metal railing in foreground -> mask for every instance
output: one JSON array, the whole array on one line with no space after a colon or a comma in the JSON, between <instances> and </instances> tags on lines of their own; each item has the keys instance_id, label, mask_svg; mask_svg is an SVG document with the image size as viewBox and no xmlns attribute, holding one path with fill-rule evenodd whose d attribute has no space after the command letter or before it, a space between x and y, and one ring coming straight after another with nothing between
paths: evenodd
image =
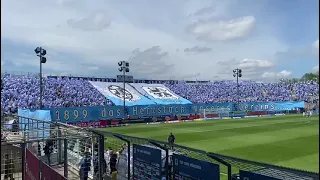
<instances>
[{"instance_id":1,"label":"metal railing in foreground","mask_svg":"<svg viewBox=\"0 0 320 180\"><path fill-rule=\"evenodd\" d=\"M167 169L161 175L167 179L173 179L172 174L173 174L172 169L173 164L172 159L172 154L180 154L192 158L220 165L220 177L230 180L239 178L239 171L246 171L278 179L303 180L319 180L319 173L284 167L280 166L257 162L232 157L204 151L183 146L169 144L165 142L142 138L128 136L94 129L92 131L104 138L105 146L114 150L118 149L118 153L119 155L118 160L117 173L118 179L125 179L132 178L133 172L132 168L133 166L132 153L133 155L132 145L137 144L162 150L163 169ZM126 147L124 151L122 147ZM122 146L124 142L125 146Z\"/></svg>"},{"instance_id":2,"label":"metal railing in foreground","mask_svg":"<svg viewBox=\"0 0 320 180\"><path fill-rule=\"evenodd\" d=\"M49 173L48 176L55 177L52 173L56 172L66 179L79 179L81 175L78 168L83 154L89 153L94 154L94 147L99 145L93 141L97 138L93 132L82 128L70 126L64 124L17 116L13 116L9 121L2 121L1 126L1 154L3 157L1 163L1 179L6 178L23 179L27 176L38 177L41 171L41 176ZM92 179L93 171L93 164L91 161L88 166L90 170L87 171L88 176ZM31 166L28 157L31 159L30 161L36 164ZM31 155L35 155L34 159ZM84 142L88 144L83 144Z\"/></svg>"},{"instance_id":3,"label":"metal railing in foreground","mask_svg":"<svg viewBox=\"0 0 320 180\"><path fill-rule=\"evenodd\" d=\"M82 128L57 122L50 122L15 116L19 125L2 124L1 155L8 155L1 161L1 178L13 176L16 179L23 179L32 172L36 174L44 171L42 165L37 169L31 170L27 168L28 163L27 152L31 152L41 164L49 164L52 169L58 172L67 179L84 179L87 177L90 179L116 179L120 180L133 179L134 170L138 164L134 160L135 146L140 145L157 150L160 154L161 158L159 176L168 180L173 178L174 155L180 155L198 160L215 164L219 166L219 171L221 179L226 179L230 180L236 178L240 171L246 171L280 179L301 180L306 179L315 180L319 180L319 174L317 173L283 167L250 161L212 153L159 141L122 135L115 133L107 132L91 128ZM49 157L46 148L50 144L52 148Z\"/></svg>"}]
</instances>

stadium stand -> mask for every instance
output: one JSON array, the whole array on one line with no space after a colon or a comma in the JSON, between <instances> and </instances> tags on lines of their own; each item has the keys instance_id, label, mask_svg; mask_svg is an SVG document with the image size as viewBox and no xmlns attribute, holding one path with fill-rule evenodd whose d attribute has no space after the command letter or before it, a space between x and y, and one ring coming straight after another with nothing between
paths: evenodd
<instances>
[{"instance_id":1,"label":"stadium stand","mask_svg":"<svg viewBox=\"0 0 320 180\"><path fill-rule=\"evenodd\" d=\"M244 81L239 83L240 99L241 102L249 102L256 101L260 102L267 101L288 101L297 100L308 101L310 97L315 96L318 92L319 88L317 83L312 81L307 82L287 83L283 82L273 83L260 83L249 81ZM189 100L194 103L198 103L227 102L236 102L238 97L237 96L237 86L236 82L230 81L220 81L204 84L190 84L186 83L170 84L166 84L166 86L177 94ZM293 87L295 87L295 96L292 95Z\"/></svg>"},{"instance_id":2,"label":"stadium stand","mask_svg":"<svg viewBox=\"0 0 320 180\"><path fill-rule=\"evenodd\" d=\"M173 164L172 153L177 154L203 161L217 163L221 169L220 176L231 179L231 175L237 179L239 175L237 171L244 170L258 174L281 179L319 179L317 173L309 172L260 163L207 152L177 145L173 149L163 150L171 144L158 141L128 136L96 130L92 128L83 128L52 121L48 110L33 110L38 108L39 94L39 77L28 75L17 76L7 75L1 77L1 88L2 92L1 99L1 119L4 113L15 113L19 110L18 116L1 125L6 128L1 129L2 148L5 152L11 155L17 154L15 158L10 157L15 167L20 167L13 174L16 179L23 177L22 170L27 163L22 163L24 159L30 159L27 152L32 152L41 165L41 170L36 172L44 174L44 163L52 164L52 169L69 179L79 179L80 172L84 169L80 164L87 155L91 157L93 161L88 163L91 168L88 173L90 179L97 179L101 174L105 177L110 177L114 175L110 169L112 160L109 156L116 154L118 162L116 166L117 171L115 175L120 179L126 179L133 176L134 159L133 161L134 145L140 145L161 151L162 176L168 176L166 164ZM204 82L189 82L169 81L163 82L155 81L150 84L146 81L140 82L134 81L134 83L128 83L128 91L135 91L156 104L169 104L176 100L176 95L196 103L233 102L238 100L236 87L237 83L230 81ZM45 78L44 79L44 108L63 107L76 107L85 106L118 105L105 95L105 84L111 84L117 87L121 88L122 83L111 81L93 82L101 80L90 78L61 77L55 78ZM274 101L282 102L291 101L306 101L310 106L318 101L318 84L312 81L289 83L285 82L273 83L260 83L243 80L240 84L240 98L241 102ZM165 93L172 92L170 102L162 102L147 94L146 86L150 92L158 91L162 86ZM203 112L216 112L222 119L225 113L229 117L229 110L222 108L205 110ZM44 150L48 143L53 141L53 149L51 153L51 159L47 159L48 154ZM25 155L15 153L14 148L20 146L26 150ZM105 172L101 172L104 166L98 163L103 157L108 165ZM23 141L25 136L32 140L32 145ZM13 125L18 121L20 132L16 131ZM101 89L98 88L99 83L103 85ZM45 138L52 139L45 142ZM175 104L184 104L180 101ZM3 169L12 169L7 166ZM231 112L235 114L244 112ZM48 172L47 177L52 175ZM108 150L104 149L108 146ZM59 168L64 170L57 170Z\"/></svg>"},{"instance_id":3,"label":"stadium stand","mask_svg":"<svg viewBox=\"0 0 320 180\"><path fill-rule=\"evenodd\" d=\"M91 85L88 81L80 79L62 79L44 78L44 97L43 101L44 107L48 108L53 107L86 106L111 105L111 102L109 101ZM5 112L17 113L18 108L38 108L39 90L39 78L32 76L6 76L2 78L3 83L3 87L1 95L1 105Z\"/></svg>"},{"instance_id":4,"label":"stadium stand","mask_svg":"<svg viewBox=\"0 0 320 180\"><path fill-rule=\"evenodd\" d=\"M60 107L98 106L101 105L113 105L112 101L109 100L96 89L87 79L77 78L44 78L44 95L43 104L45 108ZM319 84L313 81L290 83L285 82L271 83L260 83L249 81L244 81L239 84L240 98L240 102L259 102L272 101L276 102L297 100L298 101L310 101L314 102L318 101ZM33 75L25 75L15 76L7 74L2 76L1 80L2 82L1 105L5 113L16 113L19 108L38 108L39 90L39 79ZM173 81L166 81L164 85L178 95L194 103L230 102L236 102L238 97L236 87L236 83L232 81L223 81L200 83L192 83Z\"/></svg>"}]
</instances>

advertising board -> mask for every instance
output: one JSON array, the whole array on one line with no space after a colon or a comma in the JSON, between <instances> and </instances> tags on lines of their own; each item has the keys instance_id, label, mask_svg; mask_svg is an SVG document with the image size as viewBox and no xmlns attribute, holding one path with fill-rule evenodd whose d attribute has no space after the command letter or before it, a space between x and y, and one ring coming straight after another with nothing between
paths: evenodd
<instances>
[{"instance_id":1,"label":"advertising board","mask_svg":"<svg viewBox=\"0 0 320 180\"><path fill-rule=\"evenodd\" d=\"M209 162L199 160L181 155L174 154L173 157L173 175L175 180L185 179L196 180L200 179L203 180L219 180L220 178L220 166Z\"/></svg>"},{"instance_id":2,"label":"advertising board","mask_svg":"<svg viewBox=\"0 0 320 180\"><path fill-rule=\"evenodd\" d=\"M281 180L277 178L276 178L263 175L259 174L253 172L245 171L240 170L240 180Z\"/></svg>"},{"instance_id":3,"label":"advertising board","mask_svg":"<svg viewBox=\"0 0 320 180\"><path fill-rule=\"evenodd\" d=\"M136 180L147 180L151 179L156 180L161 180L162 171L161 162L161 150L149 147L133 144L133 179Z\"/></svg>"}]
</instances>

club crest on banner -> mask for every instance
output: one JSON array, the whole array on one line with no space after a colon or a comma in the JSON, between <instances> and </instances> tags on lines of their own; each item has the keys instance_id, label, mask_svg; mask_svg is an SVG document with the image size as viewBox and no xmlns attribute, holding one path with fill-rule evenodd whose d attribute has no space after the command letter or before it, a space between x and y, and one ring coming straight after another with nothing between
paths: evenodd
<instances>
[{"instance_id":1,"label":"club crest on banner","mask_svg":"<svg viewBox=\"0 0 320 180\"><path fill-rule=\"evenodd\" d=\"M129 89L123 89L122 87L114 85L110 85L104 89L104 93L105 93L109 96L123 100L125 96L125 100L130 102L134 102L140 99L140 96L136 94L132 91L127 90Z\"/></svg>"},{"instance_id":2,"label":"club crest on banner","mask_svg":"<svg viewBox=\"0 0 320 180\"><path fill-rule=\"evenodd\" d=\"M141 88L151 96L156 99L167 99L174 100L179 99L179 97L164 87L159 87L151 86L149 87L145 86Z\"/></svg>"}]
</instances>

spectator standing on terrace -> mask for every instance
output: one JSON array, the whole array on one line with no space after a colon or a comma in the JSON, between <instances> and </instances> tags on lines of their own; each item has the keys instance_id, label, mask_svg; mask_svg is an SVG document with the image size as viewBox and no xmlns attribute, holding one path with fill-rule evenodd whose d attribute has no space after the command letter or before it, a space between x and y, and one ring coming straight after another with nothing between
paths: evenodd
<instances>
[{"instance_id":1,"label":"spectator standing on terrace","mask_svg":"<svg viewBox=\"0 0 320 180\"><path fill-rule=\"evenodd\" d=\"M117 163L117 153L116 153L112 151L111 150L110 157L110 174L112 174L116 172L117 171L116 167Z\"/></svg>"},{"instance_id":2,"label":"spectator standing on terrace","mask_svg":"<svg viewBox=\"0 0 320 180\"><path fill-rule=\"evenodd\" d=\"M84 157L81 159L80 164L80 170L79 174L80 176L80 180L88 180L88 175L90 170L91 162L90 152L86 151L88 152L85 152Z\"/></svg>"},{"instance_id":3,"label":"spectator standing on terrace","mask_svg":"<svg viewBox=\"0 0 320 180\"><path fill-rule=\"evenodd\" d=\"M97 152L95 152L96 154L93 159L94 169L94 174L95 178L97 178L98 179L100 174L99 173L99 157ZM103 161L100 161L100 165L101 169L100 169L102 172L101 171L102 175L103 176L106 172L107 164L105 158L103 158Z\"/></svg>"},{"instance_id":4,"label":"spectator standing on terrace","mask_svg":"<svg viewBox=\"0 0 320 180\"><path fill-rule=\"evenodd\" d=\"M29 149L32 153L36 155L37 153L38 155L38 147L37 149L38 146L37 142L33 142L31 145L31 148Z\"/></svg>"},{"instance_id":5,"label":"spectator standing on terrace","mask_svg":"<svg viewBox=\"0 0 320 180\"><path fill-rule=\"evenodd\" d=\"M109 148L105 151L104 155L105 161L106 159L107 167L106 168L107 172L108 172L112 171L110 169L110 156L112 149L111 147L107 147Z\"/></svg>"},{"instance_id":6,"label":"spectator standing on terrace","mask_svg":"<svg viewBox=\"0 0 320 180\"><path fill-rule=\"evenodd\" d=\"M18 132L19 130L19 125L17 120L14 120L12 124L12 132Z\"/></svg>"},{"instance_id":7,"label":"spectator standing on terrace","mask_svg":"<svg viewBox=\"0 0 320 180\"><path fill-rule=\"evenodd\" d=\"M49 139L46 143L45 147L43 148L46 158L47 156L47 160L49 167L51 164L51 155L53 151L53 142L50 140Z\"/></svg>"}]
</instances>

